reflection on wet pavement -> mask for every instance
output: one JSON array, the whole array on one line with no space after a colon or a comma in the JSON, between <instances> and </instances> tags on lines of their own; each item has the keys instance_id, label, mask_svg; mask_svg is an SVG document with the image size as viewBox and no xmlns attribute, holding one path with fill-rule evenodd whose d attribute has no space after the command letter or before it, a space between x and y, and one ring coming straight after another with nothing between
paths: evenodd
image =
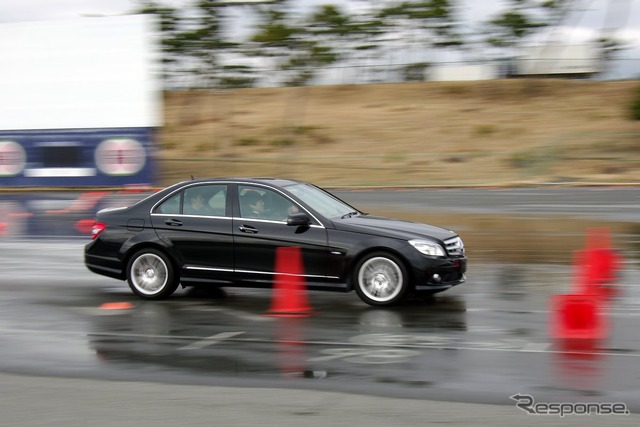
<instances>
[{"instance_id":1,"label":"reflection on wet pavement","mask_svg":"<svg viewBox=\"0 0 640 427\"><path fill-rule=\"evenodd\" d=\"M513 394L527 392L546 402L554 398L591 399L628 401L637 391L640 342L635 331L640 308L640 274L637 268L626 268L621 283L623 292L613 301L609 310L613 326L611 336L596 346L578 351L560 347L548 334L548 303L550 295L565 292L571 287L572 267L562 264L486 263L477 263L470 272L467 283L437 296L416 296L400 306L391 308L368 307L353 294L308 292L313 312L308 318L283 318L267 316L272 296L268 290L230 289L215 292L196 289L182 290L166 301L150 302L135 299L123 282L95 278L81 268L69 268L65 275L35 281L39 273L10 271L12 280L4 276L0 288L0 333L5 344L0 349L0 369L6 372L27 372L51 375L79 375L146 380L212 384L235 384L304 387L412 397L503 403ZM80 264L82 242L13 242L5 260L7 265L29 253L43 271L53 266ZM107 310L99 308L106 302L130 302L134 308Z\"/></svg>"}]
</instances>

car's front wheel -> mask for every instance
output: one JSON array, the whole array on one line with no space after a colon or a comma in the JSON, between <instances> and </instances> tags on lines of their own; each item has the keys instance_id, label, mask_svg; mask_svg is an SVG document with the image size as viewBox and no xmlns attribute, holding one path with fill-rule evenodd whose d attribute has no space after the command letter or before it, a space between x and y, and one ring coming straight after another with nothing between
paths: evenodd
<instances>
[{"instance_id":1,"label":"car's front wheel","mask_svg":"<svg viewBox=\"0 0 640 427\"><path fill-rule=\"evenodd\" d=\"M141 298L153 300L154 299L162 299L171 295L177 288L178 282L173 265L165 254L155 249L148 248L139 251L132 256L128 263L127 270L127 280L132 291Z\"/></svg>"},{"instance_id":2,"label":"car's front wheel","mask_svg":"<svg viewBox=\"0 0 640 427\"><path fill-rule=\"evenodd\" d=\"M361 259L355 266L353 277L355 290L359 297L366 303L373 306L387 306L396 304L404 297L408 289L408 276L406 268L403 262L397 257L391 253L377 252L368 255Z\"/></svg>"}]
</instances>

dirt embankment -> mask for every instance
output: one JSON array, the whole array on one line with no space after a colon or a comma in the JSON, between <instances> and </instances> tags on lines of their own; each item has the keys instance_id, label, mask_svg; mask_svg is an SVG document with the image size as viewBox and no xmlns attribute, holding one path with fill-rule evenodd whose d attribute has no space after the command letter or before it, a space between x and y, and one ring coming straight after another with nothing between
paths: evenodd
<instances>
[{"instance_id":1,"label":"dirt embankment","mask_svg":"<svg viewBox=\"0 0 640 427\"><path fill-rule=\"evenodd\" d=\"M640 183L640 122L630 120L630 106L640 81L604 82L524 79L471 82L438 82L286 88L269 88L171 93L165 95L164 127L160 131L161 184L167 184L194 176L279 176L307 180L324 185L504 185L558 182L581 184Z\"/></svg>"}]
</instances>

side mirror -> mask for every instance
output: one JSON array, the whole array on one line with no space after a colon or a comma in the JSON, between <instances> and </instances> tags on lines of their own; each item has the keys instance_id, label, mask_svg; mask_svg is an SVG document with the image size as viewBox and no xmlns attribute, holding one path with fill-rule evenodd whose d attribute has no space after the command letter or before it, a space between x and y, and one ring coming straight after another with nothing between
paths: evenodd
<instances>
[{"instance_id":1,"label":"side mirror","mask_svg":"<svg viewBox=\"0 0 640 427\"><path fill-rule=\"evenodd\" d=\"M309 217L306 213L297 213L290 215L287 219L287 225L290 226L307 226L311 224L311 221Z\"/></svg>"}]
</instances>

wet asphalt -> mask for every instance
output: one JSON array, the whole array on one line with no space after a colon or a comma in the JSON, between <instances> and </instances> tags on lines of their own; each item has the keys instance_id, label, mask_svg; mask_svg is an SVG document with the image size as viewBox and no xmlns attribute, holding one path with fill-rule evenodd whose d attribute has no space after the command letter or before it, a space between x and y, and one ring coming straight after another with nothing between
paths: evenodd
<instances>
[{"instance_id":1,"label":"wet asphalt","mask_svg":"<svg viewBox=\"0 0 640 427\"><path fill-rule=\"evenodd\" d=\"M560 189L472 190L342 191L340 196L357 206L446 221L466 238L470 261L467 283L433 297L419 295L394 308L370 308L353 293L307 292L293 301L308 301L311 310L300 318L268 315L276 300L269 290L228 288L223 290L183 289L164 302L147 302L134 298L125 283L91 274L82 264L82 249L88 238L80 235L76 222L88 216L88 212L66 210L65 197L56 198L56 217L32 210L37 204L51 206L54 202L12 199L11 213L28 207L32 215L9 216L22 223L5 225L5 234L0 236L0 371L5 381L26 395L20 400L9 390L0 400L7 425L46 425L43 412L39 418L15 403L36 401L38 380L54 390L58 404L73 407L79 398L74 384L111 395L113 412L118 410L117 398L128 402L126 383L153 390L156 404L177 388L186 396L243 392L263 408L280 408L269 413L282 423L362 421L370 425L389 425L386 418L373 416L377 407L381 414L397 414L398 425L422 425L427 406L439 421L465 424L474 421L473 411L488 424L539 421L563 426L568 421L602 423L603 416L532 416L516 406L516 395L529 395L537 402L620 402L631 413L640 411L640 340L636 330L640 315L640 273L638 251L638 189ZM555 295L570 293L576 284L575 268L569 256L538 257L529 241L566 252L579 249L585 236L579 232L589 226L611 227L613 244L623 257L613 294L603 306L601 317L606 323L603 339L564 343L552 337L554 311L550 303ZM259 415L236 402L226 405L224 426ZM609 415L606 425L634 425L639 420L633 415ZM206 405L190 414L191 425L208 425ZM491 230L473 220L486 215L496 219ZM45 233L63 219L67 221L67 232ZM76 417L77 425L96 415L87 408ZM347 405L343 403L355 399L371 399L367 406ZM294 404L295 398L314 403L312 409ZM280 394L284 397L273 404L263 400ZM154 426L182 413L177 409ZM516 226L509 220L515 215L520 216ZM496 238L516 234L517 239ZM341 407L342 419L333 409ZM314 416L299 417L306 411ZM187 406L195 401L184 398Z\"/></svg>"}]
</instances>

